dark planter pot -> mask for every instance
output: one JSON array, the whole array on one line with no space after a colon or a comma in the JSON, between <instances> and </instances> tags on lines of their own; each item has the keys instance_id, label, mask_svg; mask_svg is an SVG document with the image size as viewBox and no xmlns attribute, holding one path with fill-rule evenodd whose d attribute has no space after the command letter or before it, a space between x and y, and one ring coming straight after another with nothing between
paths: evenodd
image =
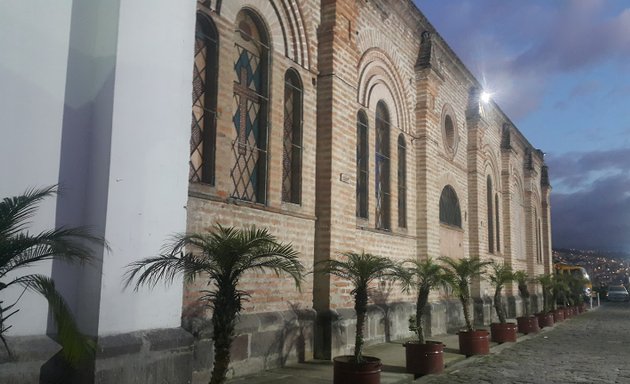
<instances>
[{"instance_id":1,"label":"dark planter pot","mask_svg":"<svg viewBox=\"0 0 630 384\"><path fill-rule=\"evenodd\" d=\"M459 345L460 353L467 356L480 355L484 355L489 354L489 332L486 330L477 330L473 331L461 331L458 333L459 339Z\"/></svg>"},{"instance_id":2,"label":"dark planter pot","mask_svg":"<svg viewBox=\"0 0 630 384\"><path fill-rule=\"evenodd\" d=\"M516 342L517 336L517 324L511 323L491 323L491 341L499 343L512 342Z\"/></svg>"},{"instance_id":3,"label":"dark planter pot","mask_svg":"<svg viewBox=\"0 0 630 384\"><path fill-rule=\"evenodd\" d=\"M565 320L571 318L572 316L571 309L567 307L565 307L564 309L563 307L564 316Z\"/></svg>"},{"instance_id":4,"label":"dark planter pot","mask_svg":"<svg viewBox=\"0 0 630 384\"><path fill-rule=\"evenodd\" d=\"M365 362L358 364L354 362L354 356L338 356L333 359L333 375L334 373L333 382L335 384L345 384L349 383L366 384L380 384L380 376L382 365L381 360L375 357L363 356Z\"/></svg>"},{"instance_id":5,"label":"dark planter pot","mask_svg":"<svg viewBox=\"0 0 630 384\"><path fill-rule=\"evenodd\" d=\"M580 308L576 305L571 308L572 310L572 315L575 316L579 315L580 314L579 309Z\"/></svg>"},{"instance_id":6,"label":"dark planter pot","mask_svg":"<svg viewBox=\"0 0 630 384\"><path fill-rule=\"evenodd\" d=\"M406 372L414 374L416 378L423 375L432 374L438 374L443 372L444 366L444 357L443 353L444 343L433 341L427 341L424 345L417 342L408 342L404 344L406 357Z\"/></svg>"},{"instance_id":7,"label":"dark planter pot","mask_svg":"<svg viewBox=\"0 0 630 384\"><path fill-rule=\"evenodd\" d=\"M553 311L554 323L558 323L559 322L564 321L565 317L564 316L564 310L562 309L557 309Z\"/></svg>"},{"instance_id":8,"label":"dark planter pot","mask_svg":"<svg viewBox=\"0 0 630 384\"><path fill-rule=\"evenodd\" d=\"M518 331L524 334L535 333L540 330L537 317L531 316L525 317L517 317Z\"/></svg>"},{"instance_id":9,"label":"dark planter pot","mask_svg":"<svg viewBox=\"0 0 630 384\"><path fill-rule=\"evenodd\" d=\"M582 303L582 304L578 306L578 311L580 314L586 312L587 308L587 307L586 303Z\"/></svg>"},{"instance_id":10,"label":"dark planter pot","mask_svg":"<svg viewBox=\"0 0 630 384\"><path fill-rule=\"evenodd\" d=\"M539 327L542 328L546 327L550 327L554 325L554 317L552 312L547 312L549 313L540 313L536 314L537 320L538 318Z\"/></svg>"}]
</instances>

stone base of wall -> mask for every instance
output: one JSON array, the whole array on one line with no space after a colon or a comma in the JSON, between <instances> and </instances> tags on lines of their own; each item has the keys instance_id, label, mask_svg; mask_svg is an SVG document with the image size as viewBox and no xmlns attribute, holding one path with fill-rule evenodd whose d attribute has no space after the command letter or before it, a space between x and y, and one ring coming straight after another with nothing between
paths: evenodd
<instances>
[{"instance_id":1,"label":"stone base of wall","mask_svg":"<svg viewBox=\"0 0 630 384\"><path fill-rule=\"evenodd\" d=\"M11 352L11 356L0 342L0 383L13 383L34 384L47 383L46 376L47 362L53 358L61 349L60 345L47 336L26 336L22 337L6 337Z\"/></svg>"},{"instance_id":2,"label":"stone base of wall","mask_svg":"<svg viewBox=\"0 0 630 384\"><path fill-rule=\"evenodd\" d=\"M315 317L315 311L299 309L294 311L272 312L253 314L241 314L236 329L236 335L231 352L231 362L228 377L241 376L283 366L290 363L302 362L313 358L313 341ZM186 318L183 326L196 336L192 372L192 383L196 384L207 383L210 378L213 365L214 354L212 336L212 325L210 320L205 318Z\"/></svg>"},{"instance_id":3,"label":"stone base of wall","mask_svg":"<svg viewBox=\"0 0 630 384\"><path fill-rule=\"evenodd\" d=\"M4 350L0 355L0 383L43 384L118 384L122 383L151 384L158 381L173 384L189 384L191 380L193 347L193 337L180 327L173 329L161 329L108 336L99 338L96 357L78 368L70 367L62 358L59 352L60 346L47 336L21 337L8 338L14 356L9 358Z\"/></svg>"}]
</instances>

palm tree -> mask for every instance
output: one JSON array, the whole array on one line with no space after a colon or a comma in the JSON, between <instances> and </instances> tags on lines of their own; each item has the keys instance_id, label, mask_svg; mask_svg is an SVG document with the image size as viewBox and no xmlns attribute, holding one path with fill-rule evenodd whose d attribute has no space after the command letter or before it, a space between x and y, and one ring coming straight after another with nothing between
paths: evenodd
<instances>
[{"instance_id":1,"label":"palm tree","mask_svg":"<svg viewBox=\"0 0 630 384\"><path fill-rule=\"evenodd\" d=\"M491 263L487 261L481 261L478 256L467 258L455 259L445 256L438 259L446 264L447 278L449 284L459 299L463 307L463 311L467 330L472 332L474 329L470 319L469 305L471 297L470 290L470 285L474 277L483 275L485 272L485 267Z\"/></svg>"},{"instance_id":2,"label":"palm tree","mask_svg":"<svg viewBox=\"0 0 630 384\"><path fill-rule=\"evenodd\" d=\"M217 225L211 232L202 234L177 234L164 248L164 253L158 256L148 258L129 264L126 276L126 286L130 285L135 280L135 290L144 284L152 288L160 281L171 284L175 277L181 274L188 283L192 282L199 278L207 279L207 285L214 287L201 298L213 312L212 317L214 352L214 363L210 384L219 384L225 382L230 359L230 348L235 337L235 328L239 314L242 309L242 303L248 293L238 289L239 281L246 272L270 270L278 274L286 273L293 278L298 289L303 276L304 268L298 258L298 254L290 244L279 243L267 230L254 227L239 229Z\"/></svg>"},{"instance_id":3,"label":"palm tree","mask_svg":"<svg viewBox=\"0 0 630 384\"><path fill-rule=\"evenodd\" d=\"M519 270L514 273L514 280L516 280L518 285L519 294L523 300L523 304L524 316L529 318L530 314L530 293L528 287L529 277L527 273L523 270ZM544 302L544 295L543 300Z\"/></svg>"},{"instance_id":4,"label":"palm tree","mask_svg":"<svg viewBox=\"0 0 630 384\"><path fill-rule=\"evenodd\" d=\"M554 306L553 301L553 284L554 286L553 276L550 274L544 274L537 277L537 281L541 284L543 295L543 304L544 312L548 313L552 311Z\"/></svg>"},{"instance_id":5,"label":"palm tree","mask_svg":"<svg viewBox=\"0 0 630 384\"><path fill-rule=\"evenodd\" d=\"M425 343L423 327L423 315L431 290L441 285L447 285L446 274L442 266L429 257L425 260L421 261L417 260L408 260L413 265L407 269L409 279L408 284L417 290L416 310L416 314L410 318L410 330L416 333L420 345Z\"/></svg>"},{"instance_id":6,"label":"palm tree","mask_svg":"<svg viewBox=\"0 0 630 384\"><path fill-rule=\"evenodd\" d=\"M506 283L513 281L515 279L515 275L509 265L503 263L491 262L491 271L488 277L491 284L495 287L494 300L494 306L500 323L505 324L506 322L506 315L502 303L502 297L501 292Z\"/></svg>"},{"instance_id":7,"label":"palm tree","mask_svg":"<svg viewBox=\"0 0 630 384\"><path fill-rule=\"evenodd\" d=\"M355 304L354 307L357 317L354 353L354 362L358 364L363 362L364 327L365 323L368 303L368 297L369 293L368 288L371 282L379 278L387 277L395 279L404 279L406 275L405 271L395 263L387 258L363 252L360 254L352 252L347 252L342 255L347 259L343 260L325 260L317 265L317 272L329 274L348 280L353 286L351 293L354 297Z\"/></svg>"},{"instance_id":8,"label":"palm tree","mask_svg":"<svg viewBox=\"0 0 630 384\"><path fill-rule=\"evenodd\" d=\"M57 339L63 348L61 353L70 364L75 365L94 352L94 342L79 332L78 328L66 303L55 287L54 281L46 275L28 273L26 268L47 260L54 259L81 263L89 260L92 253L92 246L107 246L103 238L92 234L85 228L80 227L70 228L60 228L34 233L28 232L29 220L35 215L39 203L44 199L57 193L56 185L44 188L27 190L22 195L4 198L0 203L0 292L14 285L42 295L47 301L57 329ZM22 295L16 301L8 305L4 305L4 301L0 300L0 337L8 353L11 354L5 336L7 332L12 326L7 321L20 310L17 306ZM15 277L9 278L9 274Z\"/></svg>"}]
</instances>

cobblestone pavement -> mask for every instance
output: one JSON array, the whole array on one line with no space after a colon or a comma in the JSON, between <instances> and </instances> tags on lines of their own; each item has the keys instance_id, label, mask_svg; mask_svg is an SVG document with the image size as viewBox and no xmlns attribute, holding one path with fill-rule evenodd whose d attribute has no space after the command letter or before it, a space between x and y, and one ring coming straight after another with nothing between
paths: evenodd
<instances>
[{"instance_id":1,"label":"cobblestone pavement","mask_svg":"<svg viewBox=\"0 0 630 384\"><path fill-rule=\"evenodd\" d=\"M601 383L630 384L630 303L605 303L599 309L570 319L558 325L554 329L519 343L496 354L467 360L455 366L447 373L437 376L427 376L414 382L425 384L453 384L460 383L491 384Z\"/></svg>"}]
</instances>

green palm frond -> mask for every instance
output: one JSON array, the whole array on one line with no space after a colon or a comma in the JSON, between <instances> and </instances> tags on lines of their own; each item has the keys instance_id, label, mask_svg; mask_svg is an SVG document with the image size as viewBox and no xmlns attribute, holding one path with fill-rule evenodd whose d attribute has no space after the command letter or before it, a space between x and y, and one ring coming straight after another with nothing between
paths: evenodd
<instances>
[{"instance_id":1,"label":"green palm frond","mask_svg":"<svg viewBox=\"0 0 630 384\"><path fill-rule=\"evenodd\" d=\"M35 213L37 209L37 204L46 197L53 195L57 192L56 186L51 186L39 189L33 188L26 191L21 195L13 197L4 198L0 203L0 238L9 238L23 231L28 225L28 221Z\"/></svg>"},{"instance_id":2,"label":"green palm frond","mask_svg":"<svg viewBox=\"0 0 630 384\"><path fill-rule=\"evenodd\" d=\"M62 353L64 357L70 364L75 365L79 363L84 359L93 355L95 351L95 345L94 341L81 334L67 305L63 298L56 289L53 280L47 276L39 275L25 275L13 281L21 285L30 290L41 294L47 301L57 329L57 339L63 348Z\"/></svg>"},{"instance_id":3,"label":"green palm frond","mask_svg":"<svg viewBox=\"0 0 630 384\"><path fill-rule=\"evenodd\" d=\"M512 270L511 266L504 263L493 262L490 264L491 270L488 275L488 279L494 287L503 287L505 284L515 280L515 276Z\"/></svg>"},{"instance_id":4,"label":"green palm frond","mask_svg":"<svg viewBox=\"0 0 630 384\"><path fill-rule=\"evenodd\" d=\"M490 265L491 261L482 261L477 257L455 259L443 256L438 259L445 264L446 269L447 279L453 291L459 295L465 294L469 296L469 285L474 277L484 275L486 266Z\"/></svg>"}]
</instances>

